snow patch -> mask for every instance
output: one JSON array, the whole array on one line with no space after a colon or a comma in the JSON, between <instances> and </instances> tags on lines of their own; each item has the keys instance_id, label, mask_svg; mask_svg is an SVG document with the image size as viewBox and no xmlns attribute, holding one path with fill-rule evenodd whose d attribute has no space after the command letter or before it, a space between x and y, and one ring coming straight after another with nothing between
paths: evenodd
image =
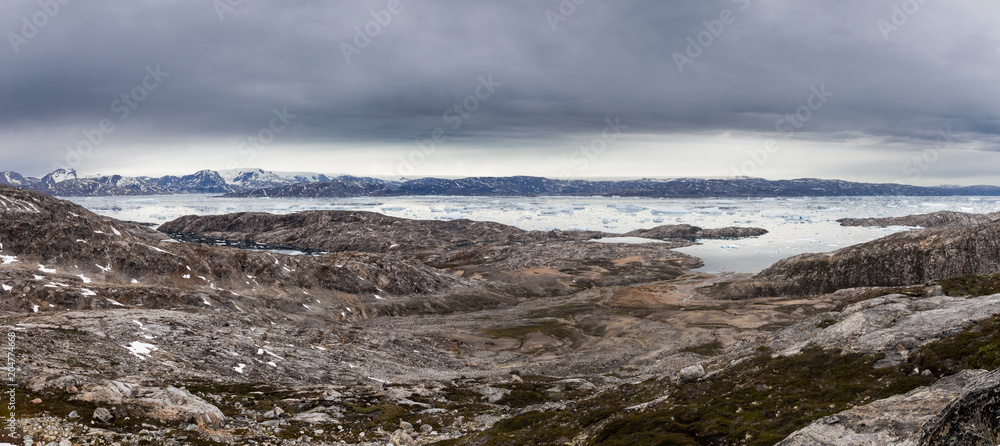
<instances>
[{"instance_id":1,"label":"snow patch","mask_svg":"<svg viewBox=\"0 0 1000 446\"><path fill-rule=\"evenodd\" d=\"M169 252L160 248L151 246L149 245L142 244L140 243L141 246L144 246L160 253L173 254Z\"/></svg>"},{"instance_id":2,"label":"snow patch","mask_svg":"<svg viewBox=\"0 0 1000 446\"><path fill-rule=\"evenodd\" d=\"M142 360L148 359L153 351L160 350L155 346L151 344L135 341L124 347L137 357Z\"/></svg>"}]
</instances>

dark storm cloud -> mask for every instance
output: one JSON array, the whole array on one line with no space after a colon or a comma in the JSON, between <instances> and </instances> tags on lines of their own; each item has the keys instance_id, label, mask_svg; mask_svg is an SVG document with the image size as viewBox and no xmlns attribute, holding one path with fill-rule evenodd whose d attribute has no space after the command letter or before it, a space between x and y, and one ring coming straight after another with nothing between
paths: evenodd
<instances>
[{"instance_id":1,"label":"dark storm cloud","mask_svg":"<svg viewBox=\"0 0 1000 446\"><path fill-rule=\"evenodd\" d=\"M491 146L500 141L548 140L601 131L606 117L622 116L634 133L663 134L721 131L774 132L778 119L806 105L814 86L835 93L796 134L825 141L872 137L903 146L935 140L938 129L949 126L958 140L979 142L982 150L996 150L1000 124L997 107L998 42L994 24L1000 5L969 1L864 0L826 1L756 0L671 1L525 0L491 2L405 0L391 1L136 0L125 2L68 0L17 1L0 4L0 31L6 31L8 45L0 51L0 130L10 135L26 129L95 128L100 119L111 118L127 136L174 141L240 137L265 126L273 108L287 107L297 118L282 136L285 142L398 142L427 137L437 127L466 144ZM169 73L123 121L112 103L142 85L149 68ZM5 162L30 166L32 155L10 156L12 149L36 152L44 165L79 138L67 131L66 142L57 146L4 148ZM489 77L499 84L487 99L471 101L476 113L459 110L446 123L444 113L470 96Z\"/></svg>"}]
</instances>

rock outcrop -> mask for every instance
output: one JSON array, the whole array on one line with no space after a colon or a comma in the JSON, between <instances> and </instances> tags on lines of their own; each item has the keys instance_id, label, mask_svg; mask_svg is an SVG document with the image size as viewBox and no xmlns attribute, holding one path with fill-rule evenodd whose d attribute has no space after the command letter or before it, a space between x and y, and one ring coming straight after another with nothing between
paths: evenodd
<instances>
[{"instance_id":1,"label":"rock outcrop","mask_svg":"<svg viewBox=\"0 0 1000 446\"><path fill-rule=\"evenodd\" d=\"M873 218L847 218L836 220L843 226L879 227L900 226L922 227L961 226L970 226L987 223L1000 219L1000 213L982 214L976 214L948 211L942 211L934 213L914 215L899 217Z\"/></svg>"},{"instance_id":2,"label":"rock outcrop","mask_svg":"<svg viewBox=\"0 0 1000 446\"><path fill-rule=\"evenodd\" d=\"M649 229L641 229L628 232L624 236L658 239L735 239L761 236L767 234L767 230L761 228L739 227L732 227L713 229L705 229L700 227L684 224L676 225L664 225Z\"/></svg>"},{"instance_id":3,"label":"rock outcrop","mask_svg":"<svg viewBox=\"0 0 1000 446\"><path fill-rule=\"evenodd\" d=\"M748 280L734 283L727 287L721 287L714 292L718 297L789 296L817 295L842 289L869 286L895 286L920 284L935 280L949 279L964 276L994 274L1000 272L1000 220L973 226L948 226L901 232L866 243L859 244L828 253L801 254L779 261Z\"/></svg>"},{"instance_id":4,"label":"rock outcrop","mask_svg":"<svg viewBox=\"0 0 1000 446\"><path fill-rule=\"evenodd\" d=\"M84 386L81 393L71 396L69 399L93 404L115 406L128 415L150 418L165 423L192 423L204 428L221 428L227 418L217 407L186 391L170 386L164 387L144 387L137 384L104 380L100 382Z\"/></svg>"},{"instance_id":5,"label":"rock outcrop","mask_svg":"<svg viewBox=\"0 0 1000 446\"><path fill-rule=\"evenodd\" d=\"M894 396L823 418L796 432L777 445L780 446L835 446L856 445L879 446L993 446L1000 433L1000 369L989 372L982 370L966 370L938 381L930 386L918 388L903 395Z\"/></svg>"},{"instance_id":6,"label":"rock outcrop","mask_svg":"<svg viewBox=\"0 0 1000 446\"><path fill-rule=\"evenodd\" d=\"M923 446L994 446L1000 438L1000 369L974 377L963 389L961 394L951 402L933 419L923 426L918 445Z\"/></svg>"},{"instance_id":7,"label":"rock outcrop","mask_svg":"<svg viewBox=\"0 0 1000 446\"><path fill-rule=\"evenodd\" d=\"M792 326L776 333L768 345L780 355L793 355L810 346L818 346L827 349L855 353L884 355L878 366L885 367L898 365L910 358L911 352L928 343L956 333L974 324L991 318L1000 313L1000 294L970 298L960 298L944 296L917 298L897 294L878 297L846 306L842 311L824 316L821 325L814 318Z\"/></svg>"},{"instance_id":8,"label":"rock outcrop","mask_svg":"<svg viewBox=\"0 0 1000 446\"><path fill-rule=\"evenodd\" d=\"M953 376L942 379L930 386L918 388L903 395L894 396L823 418L796 432L778 444L778 446L843 446L854 445L877 446L960 445L992 445L993 443L959 442L920 440L919 433L930 424L936 424L943 418L942 413L950 405L963 400L963 395L971 384L994 374L981 370L967 370Z\"/></svg>"}]
</instances>

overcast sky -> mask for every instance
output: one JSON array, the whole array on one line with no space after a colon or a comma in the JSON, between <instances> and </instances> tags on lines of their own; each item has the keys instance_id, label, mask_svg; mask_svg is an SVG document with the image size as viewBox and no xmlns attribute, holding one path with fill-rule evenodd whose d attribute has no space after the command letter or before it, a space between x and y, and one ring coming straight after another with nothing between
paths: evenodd
<instances>
[{"instance_id":1,"label":"overcast sky","mask_svg":"<svg viewBox=\"0 0 1000 446\"><path fill-rule=\"evenodd\" d=\"M39 177L59 166L74 167L82 174L110 173L162 175L232 167L388 176L530 175L584 177L723 177L746 175L773 178L815 177L922 184L1000 184L1000 44L1000 3L968 0L840 0L704 0L692 1L508 0L504 1L136 0L125 1L9 0L0 3L0 30L7 34L0 51L0 168Z\"/></svg>"}]
</instances>

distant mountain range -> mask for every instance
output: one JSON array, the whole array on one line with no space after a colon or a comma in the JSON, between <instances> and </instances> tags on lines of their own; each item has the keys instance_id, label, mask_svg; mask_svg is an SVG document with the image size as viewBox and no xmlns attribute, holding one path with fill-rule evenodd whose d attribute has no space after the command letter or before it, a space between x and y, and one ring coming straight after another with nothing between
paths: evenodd
<instances>
[{"instance_id":1,"label":"distant mountain range","mask_svg":"<svg viewBox=\"0 0 1000 446\"><path fill-rule=\"evenodd\" d=\"M330 178L323 174L307 173L278 173L256 169L239 169L219 171L203 170L190 175L180 176L146 177L133 177L118 175L103 175L80 177L74 170L59 169L41 178L26 177L16 172L0 172L0 184L5 184L58 196L102 196L206 193L221 194L234 193L313 182L325 182L339 177ZM376 179L367 179L374 182L381 181Z\"/></svg>"},{"instance_id":2,"label":"distant mountain range","mask_svg":"<svg viewBox=\"0 0 1000 446\"><path fill-rule=\"evenodd\" d=\"M457 179L424 178L408 180L390 181L368 177L326 175L315 173L282 173L256 169L243 169L219 171L203 170L186 176L136 177L110 175L79 177L75 171L60 169L39 179L23 176L15 172L0 172L0 183L60 196L106 196L204 193L221 194L230 197L380 197L403 196L615 196L681 198L730 197L883 196L1000 196L1000 186L941 186L927 187L888 183L864 183L819 179L771 180L744 177L728 179L644 179L613 181L565 180L523 176L505 177L480 177Z\"/></svg>"}]
</instances>

